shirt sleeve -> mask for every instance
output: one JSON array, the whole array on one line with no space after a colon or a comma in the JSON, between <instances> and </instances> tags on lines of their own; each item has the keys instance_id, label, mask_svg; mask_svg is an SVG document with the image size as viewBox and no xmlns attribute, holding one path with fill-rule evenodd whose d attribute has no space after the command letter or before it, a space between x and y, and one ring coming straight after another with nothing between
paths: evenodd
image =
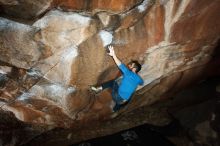
<instances>
[{"instance_id":1,"label":"shirt sleeve","mask_svg":"<svg viewBox=\"0 0 220 146\"><path fill-rule=\"evenodd\" d=\"M129 69L124 65L126 64L121 63L119 66L120 71L121 70L123 74L127 74L129 71Z\"/></svg>"}]
</instances>

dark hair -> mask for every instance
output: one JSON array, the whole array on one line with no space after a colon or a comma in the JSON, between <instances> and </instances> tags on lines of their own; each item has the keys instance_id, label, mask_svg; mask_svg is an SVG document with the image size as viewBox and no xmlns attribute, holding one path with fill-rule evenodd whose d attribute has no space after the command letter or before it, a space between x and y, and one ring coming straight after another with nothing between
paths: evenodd
<instances>
[{"instance_id":1,"label":"dark hair","mask_svg":"<svg viewBox=\"0 0 220 146\"><path fill-rule=\"evenodd\" d=\"M132 61L128 63L131 64L135 63L134 64L134 68L136 69L136 73L137 73L141 70L142 66L137 60L130 60Z\"/></svg>"}]
</instances>

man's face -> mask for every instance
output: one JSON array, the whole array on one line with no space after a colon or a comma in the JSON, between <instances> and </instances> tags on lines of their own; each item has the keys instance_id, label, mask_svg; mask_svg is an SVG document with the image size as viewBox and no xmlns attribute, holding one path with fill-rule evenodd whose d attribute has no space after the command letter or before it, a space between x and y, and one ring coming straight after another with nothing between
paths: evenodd
<instances>
[{"instance_id":1,"label":"man's face","mask_svg":"<svg viewBox=\"0 0 220 146\"><path fill-rule=\"evenodd\" d=\"M134 63L129 63L128 66L129 69L131 70L133 66Z\"/></svg>"},{"instance_id":2,"label":"man's face","mask_svg":"<svg viewBox=\"0 0 220 146\"><path fill-rule=\"evenodd\" d=\"M136 68L134 68L135 64L136 63L129 63L128 66L129 69L134 72L136 71Z\"/></svg>"}]
</instances>

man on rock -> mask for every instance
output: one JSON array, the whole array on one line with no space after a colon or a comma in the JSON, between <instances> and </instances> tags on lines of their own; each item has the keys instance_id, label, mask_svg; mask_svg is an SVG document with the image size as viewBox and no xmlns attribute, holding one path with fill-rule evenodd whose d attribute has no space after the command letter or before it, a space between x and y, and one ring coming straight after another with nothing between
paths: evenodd
<instances>
[{"instance_id":1,"label":"man on rock","mask_svg":"<svg viewBox=\"0 0 220 146\"><path fill-rule=\"evenodd\" d=\"M122 73L122 76L114 80L109 81L100 85L101 86L94 87L96 86L91 86L91 90L96 92L97 93L107 88L111 88L112 90L112 97L115 103L115 105L113 109L113 112L115 112L119 110L121 106L127 103L130 99L132 95L135 91L138 86L139 85L143 85L143 81L141 77L137 74L141 69L141 65L137 62L139 61L131 61L128 65L128 67L119 60L116 55L114 50L113 46L108 46L109 52L108 54L112 57L116 64L119 68Z\"/></svg>"}]
</instances>

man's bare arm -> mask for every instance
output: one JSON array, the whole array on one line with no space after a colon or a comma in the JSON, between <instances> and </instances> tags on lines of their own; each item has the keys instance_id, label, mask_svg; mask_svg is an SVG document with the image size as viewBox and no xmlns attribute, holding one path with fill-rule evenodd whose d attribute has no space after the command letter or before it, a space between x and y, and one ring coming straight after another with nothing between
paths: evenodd
<instances>
[{"instance_id":1,"label":"man's bare arm","mask_svg":"<svg viewBox=\"0 0 220 146\"><path fill-rule=\"evenodd\" d=\"M109 45L111 46L108 46L108 48L110 52L108 54L113 57L114 60L117 65L117 66L121 65L121 62L117 57L114 50L113 46Z\"/></svg>"}]
</instances>

